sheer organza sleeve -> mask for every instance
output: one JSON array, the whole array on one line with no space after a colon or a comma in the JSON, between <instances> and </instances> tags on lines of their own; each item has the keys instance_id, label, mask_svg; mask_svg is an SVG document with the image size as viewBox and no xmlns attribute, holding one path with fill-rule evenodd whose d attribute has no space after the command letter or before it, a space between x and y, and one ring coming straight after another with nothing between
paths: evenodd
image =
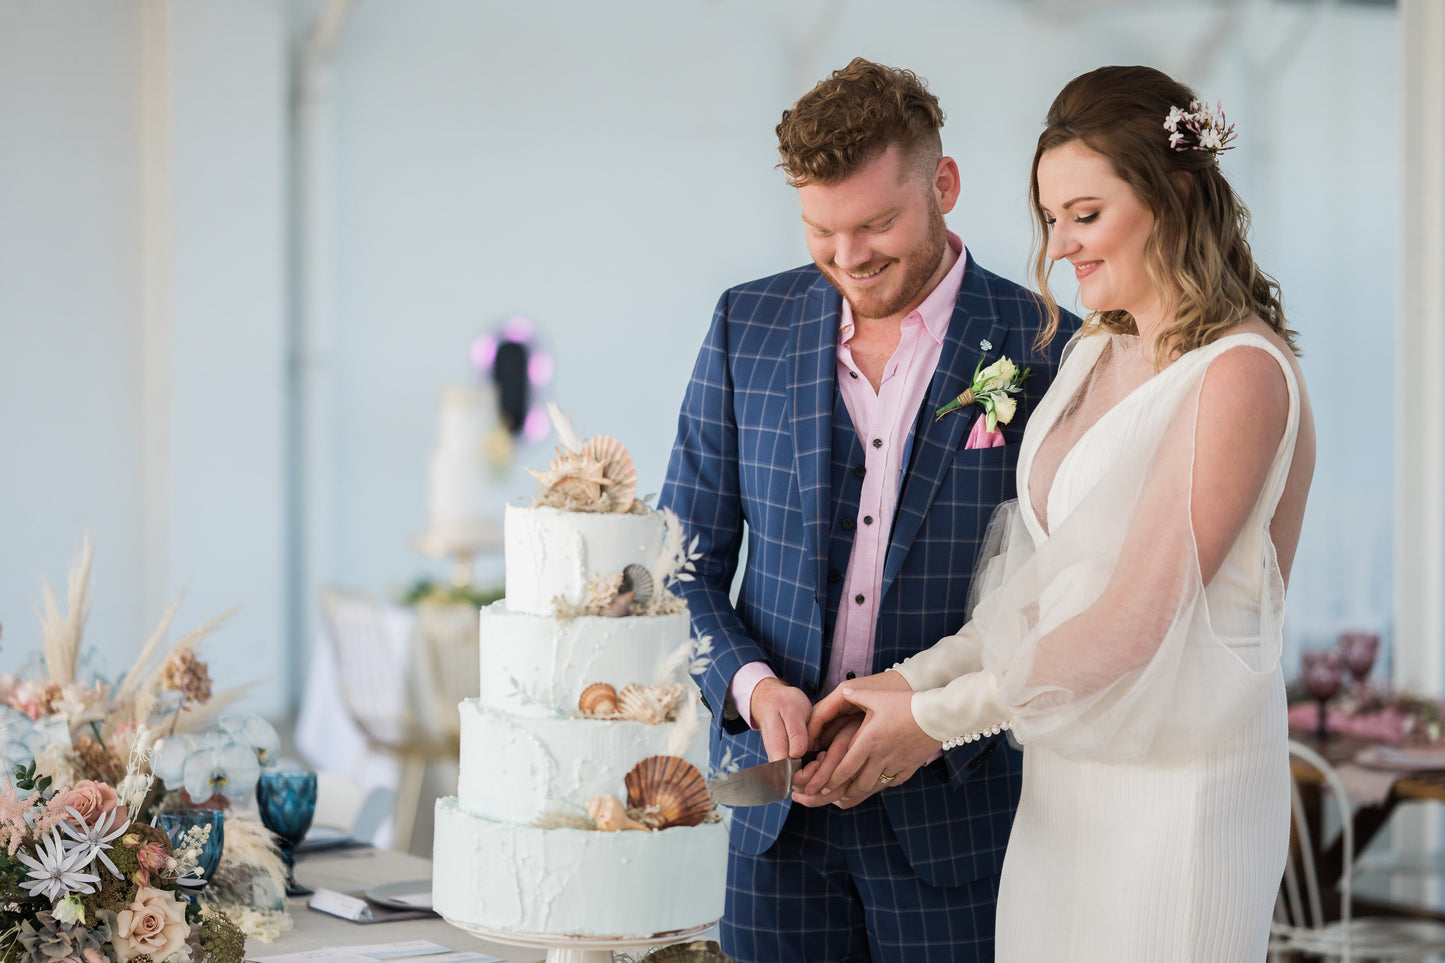
<instances>
[{"instance_id":1,"label":"sheer organza sleeve","mask_svg":"<svg viewBox=\"0 0 1445 963\"><path fill-rule=\"evenodd\" d=\"M1162 390L1103 425L1107 437L1089 437L1054 483L1076 486L1052 532L1037 545L1017 505L1001 511L994 523L999 551L986 566L981 596L964 631L903 664L905 678L935 685L914 692L914 718L931 736L948 741L1007 723L1023 745L1043 745L1066 755L1116 761L1192 751L1215 744L1251 717L1274 683L1281 645L1284 588L1267 529L1288 469L1298 425L1298 395L1291 366L1266 340L1253 335L1237 335L1178 360ZM1289 392L1289 415L1271 465L1221 569L1218 586L1204 584L1192 508L1200 391L1209 364L1229 347L1246 340L1269 351L1282 367ZM949 669L966 669L958 639L976 639L978 670L944 679Z\"/></svg>"}]
</instances>

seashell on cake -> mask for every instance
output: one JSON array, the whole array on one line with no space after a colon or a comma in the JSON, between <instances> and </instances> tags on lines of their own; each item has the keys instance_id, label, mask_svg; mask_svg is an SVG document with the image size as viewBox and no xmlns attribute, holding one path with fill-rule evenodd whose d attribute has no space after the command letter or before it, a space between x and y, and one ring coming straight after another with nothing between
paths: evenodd
<instances>
[{"instance_id":1,"label":"seashell on cake","mask_svg":"<svg viewBox=\"0 0 1445 963\"><path fill-rule=\"evenodd\" d=\"M685 691L683 683L671 683L660 685L646 686L631 684L624 687L618 697L617 712L622 718L654 725L669 721L674 715Z\"/></svg>"},{"instance_id":2,"label":"seashell on cake","mask_svg":"<svg viewBox=\"0 0 1445 963\"><path fill-rule=\"evenodd\" d=\"M651 831L651 827L629 816L621 800L612 795L603 795L589 798L586 803L588 813L598 831L609 832L631 830Z\"/></svg>"},{"instance_id":3,"label":"seashell on cake","mask_svg":"<svg viewBox=\"0 0 1445 963\"><path fill-rule=\"evenodd\" d=\"M660 755L645 758L630 770L624 778L629 810L638 812L640 821L656 829L663 829L674 826L696 826L707 820L712 810L711 797L704 778L697 768L681 757Z\"/></svg>"},{"instance_id":4,"label":"seashell on cake","mask_svg":"<svg viewBox=\"0 0 1445 963\"><path fill-rule=\"evenodd\" d=\"M603 465L603 473L609 484L608 495L612 512L621 514L631 512L637 485L637 478L633 459L619 440L607 435L597 435L588 439L582 448L582 454Z\"/></svg>"},{"instance_id":5,"label":"seashell on cake","mask_svg":"<svg viewBox=\"0 0 1445 963\"><path fill-rule=\"evenodd\" d=\"M633 562L624 567L622 574L619 590L623 592L631 591L633 595L633 601L640 606L645 606L652 599L654 592L654 581L650 570L645 566Z\"/></svg>"},{"instance_id":6,"label":"seashell on cake","mask_svg":"<svg viewBox=\"0 0 1445 963\"><path fill-rule=\"evenodd\" d=\"M604 682L590 684L582 693L579 699L579 709L583 714L601 716L610 716L616 713L618 709L618 695L614 686Z\"/></svg>"}]
</instances>

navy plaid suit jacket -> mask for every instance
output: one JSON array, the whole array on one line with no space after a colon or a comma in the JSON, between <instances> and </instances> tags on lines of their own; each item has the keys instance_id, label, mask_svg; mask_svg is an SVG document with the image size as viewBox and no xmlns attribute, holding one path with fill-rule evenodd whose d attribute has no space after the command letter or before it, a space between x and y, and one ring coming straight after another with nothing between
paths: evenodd
<instances>
[{"instance_id":1,"label":"navy plaid suit jacket","mask_svg":"<svg viewBox=\"0 0 1445 963\"><path fill-rule=\"evenodd\" d=\"M836 344L842 299L815 266L810 265L730 289L721 297L683 402L676 441L659 503L677 512L685 530L699 538L696 579L679 584L697 635L712 637L712 664L696 678L713 716L711 751L714 766L726 755L743 767L767 761L760 735L722 714L728 685L742 664L761 659L781 678L816 699L826 666L825 611L832 463L831 442L836 383ZM1042 354L1031 348L1044 316L1033 293L982 268L969 256L938 367L919 415L887 553L874 643L873 672L881 671L961 627L977 550L995 506L1014 496L1017 454L1024 421L1053 379L1063 345L1078 326L1067 314L1059 335ZM931 886L957 886L999 871L1020 790L1020 754L997 738L950 750L939 764L881 795L909 864ZM963 450L978 407L935 421L932 412L968 387L979 360L1004 355L1033 367L1004 447ZM791 802L733 811L732 846L757 855L774 843ZM747 562L735 606L729 595L746 532Z\"/></svg>"}]
</instances>

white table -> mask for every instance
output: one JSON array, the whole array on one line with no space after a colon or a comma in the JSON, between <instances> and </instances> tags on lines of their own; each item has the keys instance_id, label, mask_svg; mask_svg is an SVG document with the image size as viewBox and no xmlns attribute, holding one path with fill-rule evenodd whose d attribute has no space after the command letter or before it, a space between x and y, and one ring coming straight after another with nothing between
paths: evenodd
<instances>
[{"instance_id":1,"label":"white table","mask_svg":"<svg viewBox=\"0 0 1445 963\"><path fill-rule=\"evenodd\" d=\"M501 957L509 963L539 963L545 955L545 950L512 947L480 939L433 917L363 925L311 910L306 905L307 896L288 899L288 911L294 921L294 928L270 945L248 940L247 959L312 950L329 946L360 945L426 939L457 950L474 950ZM386 883L431 878L431 861L395 851L360 847L319 852L298 857L295 874L300 884L346 892Z\"/></svg>"}]
</instances>

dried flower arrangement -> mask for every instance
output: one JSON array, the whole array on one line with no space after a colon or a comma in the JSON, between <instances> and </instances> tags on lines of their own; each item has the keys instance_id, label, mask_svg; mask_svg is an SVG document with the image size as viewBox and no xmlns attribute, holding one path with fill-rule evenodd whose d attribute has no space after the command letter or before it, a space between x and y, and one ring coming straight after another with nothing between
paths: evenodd
<instances>
[{"instance_id":1,"label":"dried flower arrangement","mask_svg":"<svg viewBox=\"0 0 1445 963\"><path fill-rule=\"evenodd\" d=\"M260 716L229 717L220 713L239 698L245 687L215 693L208 668L195 647L234 613L223 613L188 632L166 650L163 646L182 599L176 598L117 686L97 677L84 680L83 631L89 611L89 576L95 547L88 535L69 571L64 611L50 587L43 584L40 610L42 670L32 677L0 676L0 767L21 766L61 797L83 786L105 786L128 802L130 823L138 828L160 810L200 804L223 809L253 792L261 767L274 763L280 738ZM219 876L284 876L284 865L273 838L254 816L229 812ZM290 927L283 910L250 911L250 887L208 891L207 912L225 911L232 921L244 920L247 934L265 938ZM17 786L9 789L12 807ZM78 960L84 946L75 947Z\"/></svg>"},{"instance_id":2,"label":"dried flower arrangement","mask_svg":"<svg viewBox=\"0 0 1445 963\"><path fill-rule=\"evenodd\" d=\"M136 748L118 786L86 779L62 789L36 770L36 763L16 768L13 780L0 791L0 958L12 963L241 963L246 936L224 912L186 901L178 886L194 873L210 827L193 828L175 849L165 831L143 824L137 817L150 791L151 778L144 765L152 735L141 725L132 743Z\"/></svg>"}]
</instances>

